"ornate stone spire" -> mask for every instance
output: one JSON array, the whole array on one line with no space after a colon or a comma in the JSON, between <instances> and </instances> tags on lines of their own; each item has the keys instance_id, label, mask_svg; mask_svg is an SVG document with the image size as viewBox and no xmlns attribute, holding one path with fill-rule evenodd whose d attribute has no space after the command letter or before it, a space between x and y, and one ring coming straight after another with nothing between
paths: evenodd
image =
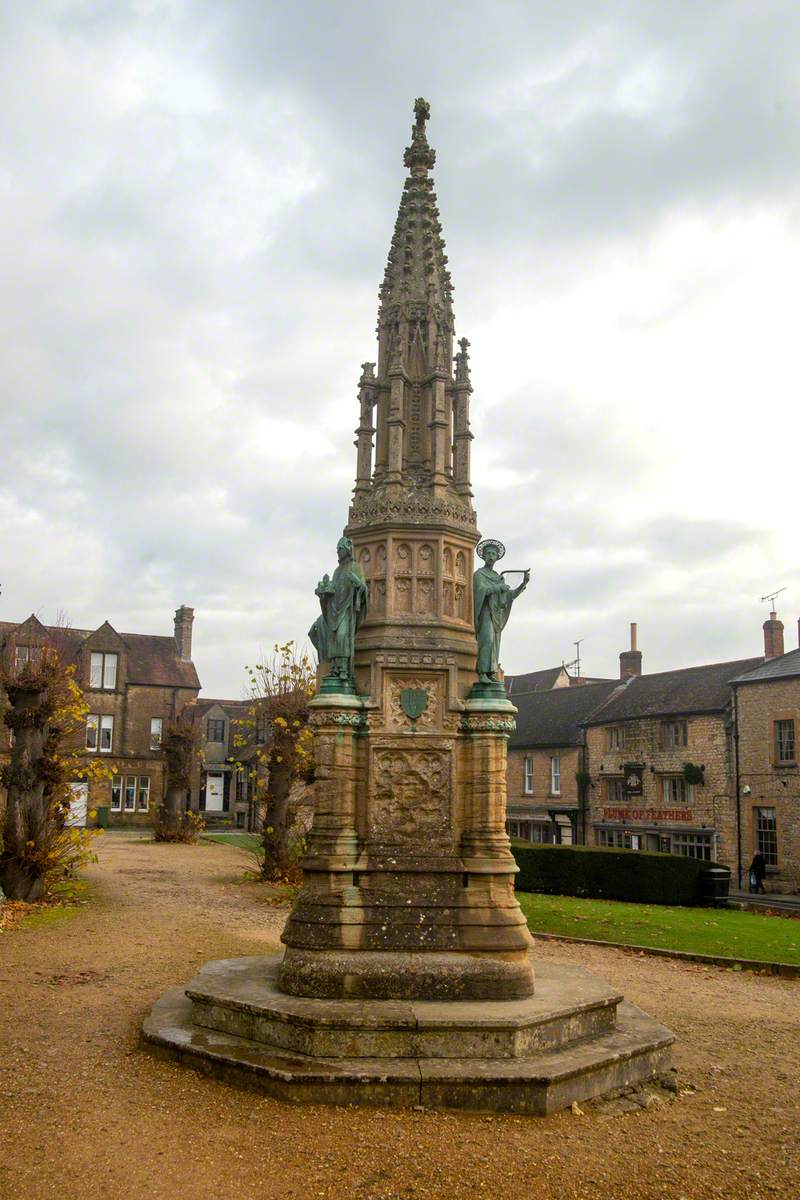
<instances>
[{"instance_id":1,"label":"ornate stone spire","mask_svg":"<svg viewBox=\"0 0 800 1200\"><path fill-rule=\"evenodd\" d=\"M417 99L415 103L416 120L412 130L411 145L405 149L404 162L409 171L404 187L380 294L379 333L384 354L391 354L399 322L421 317L420 308L452 337L453 318L452 305L452 287L432 179L427 175L435 163L435 152L428 144L425 125L430 115L430 107L426 100ZM379 359L379 374L383 374L386 365Z\"/></svg>"},{"instance_id":2,"label":"ornate stone spire","mask_svg":"<svg viewBox=\"0 0 800 1200\"><path fill-rule=\"evenodd\" d=\"M433 183L429 176L436 154L427 141L426 126L431 110L425 99L416 99L411 144L405 149L404 162L408 168L380 293L378 319L378 360L375 378L360 382L360 423L356 432L358 451L356 493L350 517L354 527L374 518L383 504L399 514L407 509L411 496L417 512L425 492L428 504L457 524L474 530L475 518L470 502L469 465L469 385L465 350L462 345L463 372L455 377L452 370L454 323L451 282ZM371 404L376 408L374 426L368 410ZM373 467L372 434L377 434Z\"/></svg>"}]
</instances>

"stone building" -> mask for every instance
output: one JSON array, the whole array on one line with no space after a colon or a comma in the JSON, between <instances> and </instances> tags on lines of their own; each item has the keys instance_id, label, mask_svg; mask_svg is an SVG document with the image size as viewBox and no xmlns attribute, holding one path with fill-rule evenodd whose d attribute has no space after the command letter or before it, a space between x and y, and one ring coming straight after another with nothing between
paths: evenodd
<instances>
[{"instance_id":1,"label":"stone building","mask_svg":"<svg viewBox=\"0 0 800 1200\"><path fill-rule=\"evenodd\" d=\"M516 731L510 737L507 773L507 827L510 836L527 841L560 844L584 843L586 829L586 788L582 773L586 771L585 734L582 723L618 687L618 681L606 681L577 686L555 682L551 689L522 690L522 680L540 681L535 676L548 676L552 671L512 677L511 697L518 710Z\"/></svg>"},{"instance_id":2,"label":"stone building","mask_svg":"<svg viewBox=\"0 0 800 1200\"><path fill-rule=\"evenodd\" d=\"M253 830L259 826L256 778L263 773L257 758L258 747L265 744L267 737L266 726L251 729L251 702L244 700L200 699L195 707L195 720L198 731L198 766L191 788L190 807L202 815L207 826L231 825L235 828Z\"/></svg>"},{"instance_id":3,"label":"stone building","mask_svg":"<svg viewBox=\"0 0 800 1200\"><path fill-rule=\"evenodd\" d=\"M86 825L88 813L100 806L108 808L110 826L133 826L150 824L152 811L163 798L163 763L159 748L162 728L198 696L200 684L191 656L194 610L183 605L176 611L173 636L120 633L107 621L94 631L44 626L34 615L20 623L0 622L0 653L10 655L18 666L41 651L42 646L57 646L64 660L75 665L76 679L90 708L78 747L88 758L103 757L116 768L111 780L73 785L73 823ZM8 732L2 727L1 737L7 747Z\"/></svg>"},{"instance_id":4,"label":"stone building","mask_svg":"<svg viewBox=\"0 0 800 1200\"><path fill-rule=\"evenodd\" d=\"M800 649L784 653L782 625L774 612L764 626L764 653L758 657L645 675L633 625L630 648L620 654L620 679L578 687L565 685L557 669L511 677L511 695L519 711L517 729L510 742L508 772L508 828L510 835L533 841L570 842L675 853L727 862L745 885L751 854L760 849L768 863L767 890L800 891L800 793L796 745L800 708Z\"/></svg>"},{"instance_id":5,"label":"stone building","mask_svg":"<svg viewBox=\"0 0 800 1200\"><path fill-rule=\"evenodd\" d=\"M772 652L760 665L733 678L735 812L737 841L736 860L743 886L747 885L747 870L753 853L758 850L764 855L767 866L766 890L800 892L800 780L798 776L797 738L800 731L800 648L784 653L782 624L773 612L765 626L765 649Z\"/></svg>"}]
</instances>

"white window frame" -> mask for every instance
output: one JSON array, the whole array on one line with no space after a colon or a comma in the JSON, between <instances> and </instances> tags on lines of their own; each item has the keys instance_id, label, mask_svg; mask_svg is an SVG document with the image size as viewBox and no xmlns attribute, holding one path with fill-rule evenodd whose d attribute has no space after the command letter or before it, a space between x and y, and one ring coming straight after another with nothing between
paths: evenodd
<instances>
[{"instance_id":1,"label":"white window frame","mask_svg":"<svg viewBox=\"0 0 800 1200\"><path fill-rule=\"evenodd\" d=\"M150 722L150 750L160 750L163 733L163 717L151 717Z\"/></svg>"},{"instance_id":2,"label":"white window frame","mask_svg":"<svg viewBox=\"0 0 800 1200\"><path fill-rule=\"evenodd\" d=\"M87 714L86 723L85 749L96 752L98 748L99 738L100 716L97 714Z\"/></svg>"},{"instance_id":3,"label":"white window frame","mask_svg":"<svg viewBox=\"0 0 800 1200\"><path fill-rule=\"evenodd\" d=\"M138 784L137 776L129 776L125 776L125 784L123 792L124 812L136 812L136 807Z\"/></svg>"},{"instance_id":4,"label":"white window frame","mask_svg":"<svg viewBox=\"0 0 800 1200\"><path fill-rule=\"evenodd\" d=\"M694 785L687 783L682 776L664 776L662 780L662 799L665 807L691 807L694 802Z\"/></svg>"},{"instance_id":5,"label":"white window frame","mask_svg":"<svg viewBox=\"0 0 800 1200\"><path fill-rule=\"evenodd\" d=\"M99 739L98 748L99 753L112 753L113 749L114 719L113 715L100 715ZM104 743L107 735L107 745Z\"/></svg>"},{"instance_id":6,"label":"white window frame","mask_svg":"<svg viewBox=\"0 0 800 1200\"><path fill-rule=\"evenodd\" d=\"M15 648L15 670L19 671L28 664L31 658L30 649L27 645L17 645Z\"/></svg>"},{"instance_id":7,"label":"white window frame","mask_svg":"<svg viewBox=\"0 0 800 1200\"><path fill-rule=\"evenodd\" d=\"M550 757L550 794L554 796L561 795L561 776L560 755L555 755Z\"/></svg>"},{"instance_id":8,"label":"white window frame","mask_svg":"<svg viewBox=\"0 0 800 1200\"><path fill-rule=\"evenodd\" d=\"M115 690L118 670L118 654L93 651L90 658L90 690Z\"/></svg>"},{"instance_id":9,"label":"white window frame","mask_svg":"<svg viewBox=\"0 0 800 1200\"><path fill-rule=\"evenodd\" d=\"M111 796L110 811L114 812L118 812L122 811L122 797L124 789L124 780L122 775L113 775L111 785Z\"/></svg>"},{"instance_id":10,"label":"white window frame","mask_svg":"<svg viewBox=\"0 0 800 1200\"><path fill-rule=\"evenodd\" d=\"M775 761L777 765L792 764L796 763L796 733L795 722L793 718L777 718L773 724L774 729ZM787 727L785 732L790 736L782 738L779 733L779 726ZM792 753L785 753L790 748Z\"/></svg>"},{"instance_id":11,"label":"white window frame","mask_svg":"<svg viewBox=\"0 0 800 1200\"><path fill-rule=\"evenodd\" d=\"M534 784L533 761L532 756L525 756L523 763L523 793L527 795L532 795L534 791Z\"/></svg>"},{"instance_id":12,"label":"white window frame","mask_svg":"<svg viewBox=\"0 0 800 1200\"><path fill-rule=\"evenodd\" d=\"M136 812L149 812L150 780L150 775L138 776L137 782L136 803Z\"/></svg>"}]
</instances>

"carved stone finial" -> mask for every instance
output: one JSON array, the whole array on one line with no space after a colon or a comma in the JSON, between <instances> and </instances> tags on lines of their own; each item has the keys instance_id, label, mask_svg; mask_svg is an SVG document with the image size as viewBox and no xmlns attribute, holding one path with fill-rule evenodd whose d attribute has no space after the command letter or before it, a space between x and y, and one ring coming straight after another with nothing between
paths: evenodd
<instances>
[{"instance_id":1,"label":"carved stone finial","mask_svg":"<svg viewBox=\"0 0 800 1200\"><path fill-rule=\"evenodd\" d=\"M427 175L428 170L433 168L435 161L435 151L429 146L426 135L425 125L430 116L430 104L422 98L417 98L414 105L415 119L415 124L412 128L412 143L404 152L404 165L411 171L412 175Z\"/></svg>"},{"instance_id":2,"label":"carved stone finial","mask_svg":"<svg viewBox=\"0 0 800 1200\"><path fill-rule=\"evenodd\" d=\"M375 377L375 362L366 362L362 364L362 373L360 382L363 384L374 381Z\"/></svg>"},{"instance_id":3,"label":"carved stone finial","mask_svg":"<svg viewBox=\"0 0 800 1200\"><path fill-rule=\"evenodd\" d=\"M470 379L469 362L469 355L468 350L470 343L464 336L459 341L460 351L454 358L456 373L456 381L462 383L469 383Z\"/></svg>"}]
</instances>

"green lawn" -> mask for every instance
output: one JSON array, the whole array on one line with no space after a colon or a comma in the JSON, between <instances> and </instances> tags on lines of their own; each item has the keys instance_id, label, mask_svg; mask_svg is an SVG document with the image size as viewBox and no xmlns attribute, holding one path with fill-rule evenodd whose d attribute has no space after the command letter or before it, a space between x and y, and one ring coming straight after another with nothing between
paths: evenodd
<instances>
[{"instance_id":1,"label":"green lawn","mask_svg":"<svg viewBox=\"0 0 800 1200\"><path fill-rule=\"evenodd\" d=\"M800 920L737 910L659 906L536 894L516 893L533 934L538 931L561 935L761 961L800 964Z\"/></svg>"},{"instance_id":2,"label":"green lawn","mask_svg":"<svg viewBox=\"0 0 800 1200\"><path fill-rule=\"evenodd\" d=\"M230 846L238 847L254 853L261 854L261 839L257 834L249 833L203 833L202 839Z\"/></svg>"}]
</instances>

